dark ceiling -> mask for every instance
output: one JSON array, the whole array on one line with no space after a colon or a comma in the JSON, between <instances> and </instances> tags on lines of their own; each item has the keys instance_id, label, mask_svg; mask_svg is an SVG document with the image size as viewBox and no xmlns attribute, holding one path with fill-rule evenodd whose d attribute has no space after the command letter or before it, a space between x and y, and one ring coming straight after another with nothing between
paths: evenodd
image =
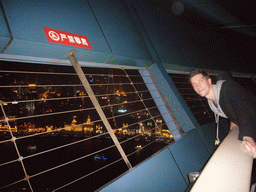
<instances>
[{"instance_id":1,"label":"dark ceiling","mask_svg":"<svg viewBox=\"0 0 256 192\"><path fill-rule=\"evenodd\" d=\"M256 23L256 16L255 12L256 8L256 2L252 0L160 0L156 1L148 0L140 0L158 8L163 11L171 13L176 19L190 21L199 26L212 28L217 27L237 27L235 28L242 27L242 28L249 27L255 27ZM173 14L172 8L176 2L180 2L184 6L184 10L181 14L177 15Z\"/></svg>"},{"instance_id":2,"label":"dark ceiling","mask_svg":"<svg viewBox=\"0 0 256 192\"><path fill-rule=\"evenodd\" d=\"M157 0L159 1L140 0L151 6L156 7L159 11L168 12L170 16L170 20L181 27L182 32L189 34L191 41L204 57L213 58L214 65L221 65L227 70L232 71L238 71L248 73L256 73L256 67L255 63L256 57L256 1L250 0L168 0ZM173 10L175 3L179 4L178 8L185 8L177 15Z\"/></svg>"}]
</instances>

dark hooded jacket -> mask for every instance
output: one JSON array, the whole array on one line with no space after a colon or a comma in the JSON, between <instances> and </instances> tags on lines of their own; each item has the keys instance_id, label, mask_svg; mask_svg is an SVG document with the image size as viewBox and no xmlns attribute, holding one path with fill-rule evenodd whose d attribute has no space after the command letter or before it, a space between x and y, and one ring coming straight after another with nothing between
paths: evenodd
<instances>
[{"instance_id":1,"label":"dark hooded jacket","mask_svg":"<svg viewBox=\"0 0 256 192\"><path fill-rule=\"evenodd\" d=\"M239 126L239 135L238 140L242 140L244 136L249 136L253 138L255 142L256 140L256 96L252 94L252 93L241 86L236 82L234 81L225 81L222 85L220 93L220 98L219 103L221 107L221 108L230 121L234 123Z\"/></svg>"}]
</instances>

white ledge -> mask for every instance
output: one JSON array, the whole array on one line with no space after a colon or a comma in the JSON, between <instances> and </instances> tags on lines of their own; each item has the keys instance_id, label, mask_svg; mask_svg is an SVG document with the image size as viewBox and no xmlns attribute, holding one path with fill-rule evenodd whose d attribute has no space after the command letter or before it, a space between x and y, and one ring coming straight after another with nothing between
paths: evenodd
<instances>
[{"instance_id":1,"label":"white ledge","mask_svg":"<svg viewBox=\"0 0 256 192\"><path fill-rule=\"evenodd\" d=\"M191 192L249 192L250 190L251 175L252 169L253 160L252 156L245 148L242 144L242 142L237 139L239 131L238 129L233 129L227 136L221 144L214 153L199 176L191 190Z\"/></svg>"}]
</instances>

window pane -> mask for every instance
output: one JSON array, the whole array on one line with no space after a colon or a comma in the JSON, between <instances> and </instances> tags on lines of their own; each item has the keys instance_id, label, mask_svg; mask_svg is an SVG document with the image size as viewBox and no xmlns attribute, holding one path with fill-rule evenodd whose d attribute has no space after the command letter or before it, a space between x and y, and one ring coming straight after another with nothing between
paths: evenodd
<instances>
[{"instance_id":1,"label":"window pane","mask_svg":"<svg viewBox=\"0 0 256 192\"><path fill-rule=\"evenodd\" d=\"M29 190L29 184L24 178L28 178L33 191L57 190L78 191L84 190L85 182L89 191L93 191L127 171L128 166L107 130L105 121L108 121L112 129L131 165L135 166L172 142L173 138L140 74L138 70L132 70L104 68L82 68L95 96L98 101L106 119L102 118L91 101L90 97L71 66L62 66L43 64L20 63L1 61L0 73L1 85L0 100L2 100L0 127L0 173L6 173L5 177L0 184L0 188L8 185L7 190Z\"/></svg>"}]
</instances>

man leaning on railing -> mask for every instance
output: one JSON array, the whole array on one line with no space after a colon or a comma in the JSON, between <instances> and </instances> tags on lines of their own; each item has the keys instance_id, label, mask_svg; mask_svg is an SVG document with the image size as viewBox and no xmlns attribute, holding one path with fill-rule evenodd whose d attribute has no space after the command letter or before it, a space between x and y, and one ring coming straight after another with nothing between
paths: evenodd
<instances>
[{"instance_id":1,"label":"man leaning on railing","mask_svg":"<svg viewBox=\"0 0 256 192\"><path fill-rule=\"evenodd\" d=\"M256 158L256 131L254 127L256 126L256 96L241 86L236 82L232 80L219 80L216 84L212 84L211 78L209 76L203 69L197 69L192 71L189 75L189 80L193 87L196 93L203 97L207 98L210 107L214 113L217 126L216 138L215 145L219 145L219 135L218 137L219 129L219 116L230 119L230 130L239 127L239 134L238 139L242 141L242 143L255 160Z\"/></svg>"}]
</instances>

